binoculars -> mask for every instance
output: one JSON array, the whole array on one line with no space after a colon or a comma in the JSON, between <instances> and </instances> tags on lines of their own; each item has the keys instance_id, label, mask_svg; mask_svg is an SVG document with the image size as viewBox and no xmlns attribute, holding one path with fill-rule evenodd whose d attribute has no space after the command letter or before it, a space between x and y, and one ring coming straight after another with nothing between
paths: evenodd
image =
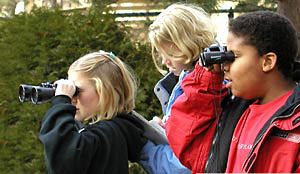
<instances>
[{"instance_id":1,"label":"binoculars","mask_svg":"<svg viewBox=\"0 0 300 174\"><path fill-rule=\"evenodd\" d=\"M51 100L51 98L55 96L55 93L56 85L53 84L49 82L46 82L42 83L38 86L23 84L22 83L19 87L19 99L21 103L30 101L34 104L41 104ZM77 86L76 89L74 96L76 96L79 94L79 90Z\"/></svg>"},{"instance_id":2,"label":"binoculars","mask_svg":"<svg viewBox=\"0 0 300 174\"><path fill-rule=\"evenodd\" d=\"M200 54L199 58L202 64L202 66L206 67L210 66L214 64L221 64L225 62L230 62L234 61L235 57L234 53L231 51L228 52L226 46L221 46L218 44L214 44L209 47L204 49L204 51Z\"/></svg>"},{"instance_id":3,"label":"binoculars","mask_svg":"<svg viewBox=\"0 0 300 174\"><path fill-rule=\"evenodd\" d=\"M30 101L34 104L40 104L49 101L55 94L55 85L54 85L49 82L44 82L46 83L42 83L38 86L29 85L25 84L21 84L19 87L19 99L21 102L25 102Z\"/></svg>"}]
</instances>

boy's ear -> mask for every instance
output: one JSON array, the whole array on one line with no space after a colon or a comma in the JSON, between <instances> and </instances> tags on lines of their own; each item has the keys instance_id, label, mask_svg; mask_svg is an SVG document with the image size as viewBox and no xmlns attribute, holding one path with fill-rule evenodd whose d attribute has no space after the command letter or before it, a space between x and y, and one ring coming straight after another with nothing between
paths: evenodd
<instances>
[{"instance_id":1,"label":"boy's ear","mask_svg":"<svg viewBox=\"0 0 300 174\"><path fill-rule=\"evenodd\" d=\"M275 53L271 52L267 53L263 56L263 70L264 72L268 72L274 69L276 65L277 59L277 55Z\"/></svg>"}]
</instances>

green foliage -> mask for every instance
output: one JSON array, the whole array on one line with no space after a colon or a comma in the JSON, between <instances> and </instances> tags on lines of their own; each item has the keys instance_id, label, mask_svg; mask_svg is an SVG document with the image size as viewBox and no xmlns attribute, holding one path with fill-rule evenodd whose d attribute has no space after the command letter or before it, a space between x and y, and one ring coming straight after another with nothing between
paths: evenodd
<instances>
[{"instance_id":1,"label":"green foliage","mask_svg":"<svg viewBox=\"0 0 300 174\"><path fill-rule=\"evenodd\" d=\"M25 173L34 173L36 174L45 173L45 167L43 157L43 149L37 137L41 120L49 105L45 104L37 106L30 103L25 103L21 104L18 100L18 88L20 83L33 84L37 85L45 81L52 81L66 77L66 72L72 61L89 52L100 50L100 49L113 52L133 68L140 83L137 99L137 106L136 110L149 118L152 116L160 113L158 102L154 96L153 89L155 82L160 78L158 73L153 66L149 48L145 45L132 42L127 34L128 29L121 23L115 22L115 15L106 13L104 16L104 11L98 8L94 8L87 11L74 11L71 13L67 13L56 10L35 9L29 14L22 14L0 22L0 123L0 173L6 174ZM136 164L131 164L130 172L134 173L143 172Z\"/></svg>"},{"instance_id":2,"label":"green foliage","mask_svg":"<svg viewBox=\"0 0 300 174\"><path fill-rule=\"evenodd\" d=\"M261 0L232 0L235 2L239 2L234 10L234 11L241 12L247 12L261 10L275 10L277 6L277 0L265 0L263 4L260 4Z\"/></svg>"}]
</instances>

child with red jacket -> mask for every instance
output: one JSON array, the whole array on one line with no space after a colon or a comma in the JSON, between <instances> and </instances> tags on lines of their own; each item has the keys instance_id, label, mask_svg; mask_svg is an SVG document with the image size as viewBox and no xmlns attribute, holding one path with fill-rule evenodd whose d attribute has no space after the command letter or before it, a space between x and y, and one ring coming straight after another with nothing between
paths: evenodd
<instances>
[{"instance_id":1,"label":"child with red jacket","mask_svg":"<svg viewBox=\"0 0 300 174\"><path fill-rule=\"evenodd\" d=\"M299 152L300 134L300 85L293 81L294 61L298 48L296 31L288 19L274 12L260 11L242 15L230 21L227 42L228 50L233 52L235 56L234 61L227 61L223 63L224 78L229 82L223 85L223 74L214 68L211 72L197 64L194 70L182 82L183 94L177 98L171 110L171 115L166 126L168 140L174 152L181 162L192 169L192 173L203 172L249 172L253 173L260 172L287 172L300 172L300 156ZM228 96L221 102L224 93L225 87L231 90L232 96Z\"/></svg>"}]
</instances>

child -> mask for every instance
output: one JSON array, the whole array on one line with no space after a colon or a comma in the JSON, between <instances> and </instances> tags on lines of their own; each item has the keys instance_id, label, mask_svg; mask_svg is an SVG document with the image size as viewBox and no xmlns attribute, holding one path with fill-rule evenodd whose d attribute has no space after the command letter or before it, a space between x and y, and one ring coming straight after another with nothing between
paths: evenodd
<instances>
[{"instance_id":1,"label":"child","mask_svg":"<svg viewBox=\"0 0 300 174\"><path fill-rule=\"evenodd\" d=\"M138 124L131 114L134 107L136 88L135 81L132 75L122 61L111 53L100 51L85 55L74 62L70 67L68 73L68 80L59 80L55 82L56 86L55 96L52 100L52 106L48 111L43 119L39 137L44 146L46 162L49 173L62 174L70 173L75 174L106 174L108 173L113 174L128 173L128 160L135 162L139 160L140 152L146 141L143 137L143 133L142 126ZM77 87L78 94L74 95ZM82 123L90 123L83 125Z\"/></svg>"},{"instance_id":2,"label":"child","mask_svg":"<svg viewBox=\"0 0 300 174\"><path fill-rule=\"evenodd\" d=\"M235 60L231 62L225 62L223 66L227 82L226 87L230 89L235 98L228 101L224 100L222 104L223 111L220 117L221 106L219 94L224 89L221 83L223 73L211 72L196 64L195 70L186 77L182 83L183 93L175 102L172 108L170 118L167 123L166 128L168 140L175 153L182 161L191 160L197 160L205 165L206 172L251 173L261 172L272 173L283 172L287 173L300 172L300 156L299 152L300 134L300 85L295 83L292 76L294 60L298 51L296 31L288 19L274 12L260 11L242 15L230 21L227 42L228 49L235 54ZM206 140L214 134L213 142ZM193 101L193 104L187 105L187 101ZM203 171L194 169L193 173ZM208 157L207 162L201 162Z\"/></svg>"},{"instance_id":3,"label":"child","mask_svg":"<svg viewBox=\"0 0 300 174\"><path fill-rule=\"evenodd\" d=\"M149 38L152 48L153 61L160 72L164 73L160 63L166 66L169 72L163 79L161 79L155 87L154 91L161 103L164 116L161 125L162 123L162 127L169 116L169 111L174 101L181 93L180 85L181 81L187 73L193 69L194 65L203 49L215 42L215 35L214 28L208 15L202 8L189 4L182 4L176 3L171 5L161 12L149 27ZM149 140L142 151L141 165L150 173L156 173L173 174L179 173L181 174L190 173L190 170L181 165L168 145L155 145ZM178 84L178 76L180 76ZM158 117L153 118L158 120Z\"/></svg>"}]
</instances>

